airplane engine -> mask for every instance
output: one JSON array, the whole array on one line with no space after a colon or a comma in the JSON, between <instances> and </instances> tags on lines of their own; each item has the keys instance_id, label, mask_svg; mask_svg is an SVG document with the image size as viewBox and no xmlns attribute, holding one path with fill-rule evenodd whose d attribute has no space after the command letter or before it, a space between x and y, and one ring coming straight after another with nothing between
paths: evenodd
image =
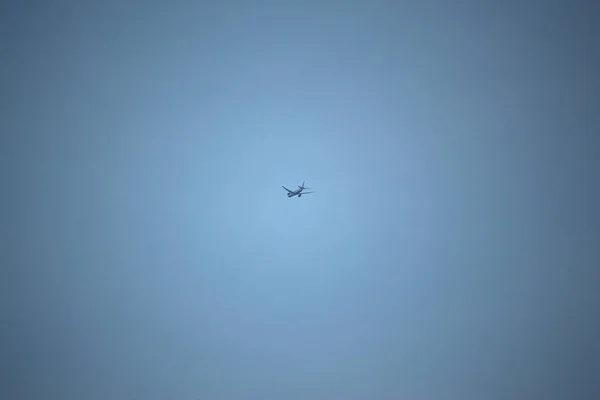
<instances>
[{"instance_id":1,"label":"airplane engine","mask_svg":"<svg viewBox=\"0 0 600 400\"><path fill-rule=\"evenodd\" d=\"M301 194L298 194L298 197L301 197Z\"/></svg>"}]
</instances>

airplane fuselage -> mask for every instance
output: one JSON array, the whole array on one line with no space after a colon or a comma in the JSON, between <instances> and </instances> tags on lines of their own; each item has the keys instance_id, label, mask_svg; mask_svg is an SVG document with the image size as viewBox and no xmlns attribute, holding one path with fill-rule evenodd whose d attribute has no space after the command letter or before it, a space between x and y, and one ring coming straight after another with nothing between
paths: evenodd
<instances>
[{"instance_id":1,"label":"airplane fuselage","mask_svg":"<svg viewBox=\"0 0 600 400\"><path fill-rule=\"evenodd\" d=\"M291 192L287 193L288 197L292 197L296 196L300 197L301 195L301 193L303 189L298 189L298 190Z\"/></svg>"}]
</instances>

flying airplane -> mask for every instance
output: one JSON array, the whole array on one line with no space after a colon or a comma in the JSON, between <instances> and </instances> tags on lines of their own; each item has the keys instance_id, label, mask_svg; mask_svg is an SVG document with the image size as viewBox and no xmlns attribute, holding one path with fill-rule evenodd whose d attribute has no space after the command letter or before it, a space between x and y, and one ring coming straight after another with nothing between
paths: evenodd
<instances>
[{"instance_id":1,"label":"flying airplane","mask_svg":"<svg viewBox=\"0 0 600 400\"><path fill-rule=\"evenodd\" d=\"M299 189L293 191L283 186L282 187L288 192L287 195L287 196L291 198L291 197L296 196L301 197L301 195L306 194L314 193L314 191L312 192L305 192L302 190L307 189L309 189L305 187L305 182L303 182L302 186L298 186Z\"/></svg>"}]
</instances>

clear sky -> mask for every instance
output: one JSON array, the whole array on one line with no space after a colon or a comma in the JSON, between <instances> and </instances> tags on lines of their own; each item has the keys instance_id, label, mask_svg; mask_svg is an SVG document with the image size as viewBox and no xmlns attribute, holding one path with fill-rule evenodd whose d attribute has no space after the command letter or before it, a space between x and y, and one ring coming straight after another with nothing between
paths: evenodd
<instances>
[{"instance_id":1,"label":"clear sky","mask_svg":"<svg viewBox=\"0 0 600 400\"><path fill-rule=\"evenodd\" d=\"M600 211L599 27L592 1L282 1L5 1L0 8L0 265L0 397L4 399L110 400L441 399L600 399ZM289 199L280 185L295 187L304 181L318 193Z\"/></svg>"}]
</instances>

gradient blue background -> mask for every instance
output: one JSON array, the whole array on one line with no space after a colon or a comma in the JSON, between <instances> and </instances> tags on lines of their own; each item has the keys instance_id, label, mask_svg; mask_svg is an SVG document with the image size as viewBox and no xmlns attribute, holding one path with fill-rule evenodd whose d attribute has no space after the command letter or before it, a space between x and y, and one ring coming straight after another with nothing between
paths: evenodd
<instances>
[{"instance_id":1,"label":"gradient blue background","mask_svg":"<svg viewBox=\"0 0 600 400\"><path fill-rule=\"evenodd\" d=\"M0 137L2 192L0 212L0 397L4 399L258 399L600 399L600 212L599 28L593 2L571 1L183 1L56 1L4 2L0 9ZM288 200L281 185L292 187L304 181L318 193Z\"/></svg>"}]
</instances>

